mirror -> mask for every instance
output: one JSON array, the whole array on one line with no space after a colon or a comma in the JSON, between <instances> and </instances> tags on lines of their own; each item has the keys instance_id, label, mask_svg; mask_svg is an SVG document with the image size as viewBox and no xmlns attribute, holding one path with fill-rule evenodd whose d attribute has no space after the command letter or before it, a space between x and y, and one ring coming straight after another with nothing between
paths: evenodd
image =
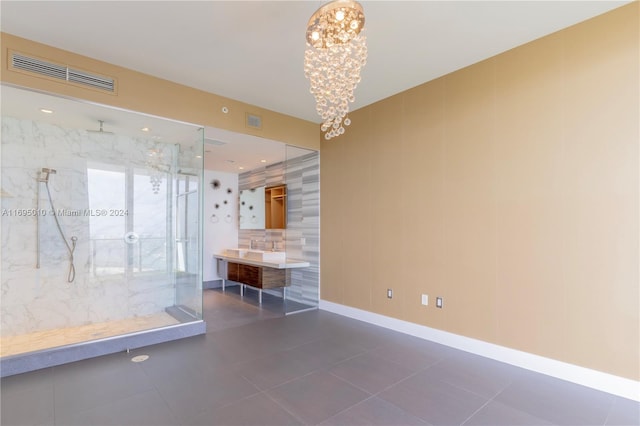
<instances>
[{"instance_id":1,"label":"mirror","mask_svg":"<svg viewBox=\"0 0 640 426\"><path fill-rule=\"evenodd\" d=\"M286 202L287 190L286 185L282 184L277 186L267 187L263 186L240 191L240 204L239 208L240 216L239 221L240 229L286 229L287 204Z\"/></svg>"},{"instance_id":2,"label":"mirror","mask_svg":"<svg viewBox=\"0 0 640 426\"><path fill-rule=\"evenodd\" d=\"M257 187L240 191L239 222L240 229L265 229L265 186Z\"/></svg>"}]
</instances>

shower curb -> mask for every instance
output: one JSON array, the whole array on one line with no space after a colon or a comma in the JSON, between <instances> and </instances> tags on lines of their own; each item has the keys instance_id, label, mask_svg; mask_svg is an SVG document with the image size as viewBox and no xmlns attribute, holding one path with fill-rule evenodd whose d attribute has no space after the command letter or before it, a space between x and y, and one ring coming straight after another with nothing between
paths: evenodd
<instances>
[{"instance_id":1,"label":"shower curb","mask_svg":"<svg viewBox=\"0 0 640 426\"><path fill-rule=\"evenodd\" d=\"M4 357L0 361L0 377L5 377L87 359L166 342L199 335L206 333L206 325L204 321L195 321L189 323L173 325L159 329L144 331L66 346Z\"/></svg>"}]
</instances>

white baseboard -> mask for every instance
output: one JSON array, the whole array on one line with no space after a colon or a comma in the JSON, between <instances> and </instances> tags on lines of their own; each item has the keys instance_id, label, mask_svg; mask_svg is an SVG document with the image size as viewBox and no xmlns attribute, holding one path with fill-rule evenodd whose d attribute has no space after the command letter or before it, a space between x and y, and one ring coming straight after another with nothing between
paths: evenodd
<instances>
[{"instance_id":1,"label":"white baseboard","mask_svg":"<svg viewBox=\"0 0 640 426\"><path fill-rule=\"evenodd\" d=\"M320 300L319 309L334 313L400 332L509 364L578 384L640 402L640 382L606 373L525 352L447 332L351 307L326 301Z\"/></svg>"}]
</instances>

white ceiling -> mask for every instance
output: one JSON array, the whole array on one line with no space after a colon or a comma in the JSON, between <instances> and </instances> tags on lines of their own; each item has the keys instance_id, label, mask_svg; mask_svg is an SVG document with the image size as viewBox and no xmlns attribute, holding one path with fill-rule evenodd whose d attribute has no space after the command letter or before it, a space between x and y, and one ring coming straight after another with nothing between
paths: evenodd
<instances>
[{"instance_id":1,"label":"white ceiling","mask_svg":"<svg viewBox=\"0 0 640 426\"><path fill-rule=\"evenodd\" d=\"M325 2L317 1L19 1L1 0L0 5L0 22L2 31L244 102L314 122L320 122L303 71L306 23L313 12ZM625 4L630 1L451 1L361 1L365 11L369 57L351 109L356 109ZM256 145L248 145L239 151L246 153L258 152L249 161L256 162L263 154ZM215 129L206 129L207 138L234 138L228 134L217 135ZM230 165L222 152L218 160ZM223 147L212 146L215 152L224 151Z\"/></svg>"}]
</instances>

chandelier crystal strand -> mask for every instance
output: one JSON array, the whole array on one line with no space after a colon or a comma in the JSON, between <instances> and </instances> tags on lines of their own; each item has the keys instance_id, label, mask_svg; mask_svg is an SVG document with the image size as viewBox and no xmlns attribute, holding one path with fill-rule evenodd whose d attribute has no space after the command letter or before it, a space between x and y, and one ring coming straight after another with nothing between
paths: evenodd
<instances>
[{"instance_id":1,"label":"chandelier crystal strand","mask_svg":"<svg viewBox=\"0 0 640 426\"><path fill-rule=\"evenodd\" d=\"M160 190L163 179L163 175L161 167L164 157L162 153L159 149L150 149L147 154L148 158L146 164L149 169L149 174L150 182L152 187L152 191L154 194L158 194Z\"/></svg>"},{"instance_id":2,"label":"chandelier crystal strand","mask_svg":"<svg viewBox=\"0 0 640 426\"><path fill-rule=\"evenodd\" d=\"M337 0L322 7L311 17L307 30L307 46L304 65L305 75L310 81L310 92L314 95L316 102L316 109L323 121L321 128L327 140L345 133L344 126L350 125L350 118L345 118L349 111L349 104L355 100L354 91L360 81L360 72L366 63L367 53L366 38L364 32L364 14L361 6L356 2L348 0Z\"/></svg>"}]
</instances>

